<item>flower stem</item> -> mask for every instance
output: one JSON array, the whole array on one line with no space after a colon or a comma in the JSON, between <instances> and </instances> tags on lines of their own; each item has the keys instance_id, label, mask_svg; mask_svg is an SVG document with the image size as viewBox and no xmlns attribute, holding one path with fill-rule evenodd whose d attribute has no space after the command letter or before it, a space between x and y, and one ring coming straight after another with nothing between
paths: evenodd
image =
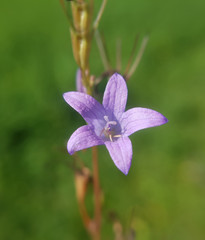
<instances>
[{"instance_id":1,"label":"flower stem","mask_svg":"<svg viewBox=\"0 0 205 240\"><path fill-rule=\"evenodd\" d=\"M94 214L95 230L96 230L94 238L96 240L100 240L100 236L101 220L101 202L100 191L99 178L98 161L98 150L96 146L92 148L92 152L93 170L93 179L94 195L94 199L95 209Z\"/></svg>"}]
</instances>

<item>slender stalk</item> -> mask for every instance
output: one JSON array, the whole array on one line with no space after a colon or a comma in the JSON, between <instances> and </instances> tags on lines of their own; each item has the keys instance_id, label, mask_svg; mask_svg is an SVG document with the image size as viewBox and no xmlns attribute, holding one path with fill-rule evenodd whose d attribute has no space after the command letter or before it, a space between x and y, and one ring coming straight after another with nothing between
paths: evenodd
<instances>
[{"instance_id":1,"label":"slender stalk","mask_svg":"<svg viewBox=\"0 0 205 240\"><path fill-rule=\"evenodd\" d=\"M96 29L95 34L96 41L99 49L100 54L104 67L106 71L109 71L111 67L110 66L109 60L107 54L104 42L103 41L100 33L98 29Z\"/></svg>"},{"instance_id":2,"label":"slender stalk","mask_svg":"<svg viewBox=\"0 0 205 240\"><path fill-rule=\"evenodd\" d=\"M64 13L67 18L68 21L70 25L71 30L72 29L74 29L74 27L69 15L67 10L66 7L64 0L59 0L62 7Z\"/></svg>"},{"instance_id":3,"label":"slender stalk","mask_svg":"<svg viewBox=\"0 0 205 240\"><path fill-rule=\"evenodd\" d=\"M97 28L98 26L98 25L103 13L105 7L107 2L107 0L103 0L103 1L98 14L96 19L93 25L94 32Z\"/></svg>"},{"instance_id":4,"label":"slender stalk","mask_svg":"<svg viewBox=\"0 0 205 240\"><path fill-rule=\"evenodd\" d=\"M143 55L145 48L147 44L149 38L148 37L147 35L145 38L144 36L139 52L136 57L133 64L130 69L127 75L126 74L126 79L129 79L135 71L137 68Z\"/></svg>"},{"instance_id":5,"label":"slender stalk","mask_svg":"<svg viewBox=\"0 0 205 240\"><path fill-rule=\"evenodd\" d=\"M129 58L128 63L125 70L124 75L125 76L126 76L129 70L134 57L135 51L136 50L139 37L139 35L137 35L135 40L134 43L131 53L130 57Z\"/></svg>"},{"instance_id":6,"label":"slender stalk","mask_svg":"<svg viewBox=\"0 0 205 240\"><path fill-rule=\"evenodd\" d=\"M94 196L94 203L95 205L94 218L96 230L94 238L96 240L100 240L100 236L101 220L101 202L100 191L99 178L98 161L98 150L96 146L92 148L92 152L93 170L93 178Z\"/></svg>"}]
</instances>

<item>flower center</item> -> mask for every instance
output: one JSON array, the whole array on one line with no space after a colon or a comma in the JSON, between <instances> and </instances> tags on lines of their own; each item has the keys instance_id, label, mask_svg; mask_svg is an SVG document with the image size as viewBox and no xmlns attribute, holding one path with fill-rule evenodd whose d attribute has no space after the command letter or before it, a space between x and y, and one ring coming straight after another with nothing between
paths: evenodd
<instances>
[{"instance_id":1,"label":"flower center","mask_svg":"<svg viewBox=\"0 0 205 240\"><path fill-rule=\"evenodd\" d=\"M109 121L109 120L108 116L104 116L104 118L106 122L106 124L102 131L100 135L104 134L105 137L110 139L111 142L113 142L113 138L118 138L122 136L118 134L116 134L116 132L115 127L113 126L117 125L117 122L115 121Z\"/></svg>"}]
</instances>

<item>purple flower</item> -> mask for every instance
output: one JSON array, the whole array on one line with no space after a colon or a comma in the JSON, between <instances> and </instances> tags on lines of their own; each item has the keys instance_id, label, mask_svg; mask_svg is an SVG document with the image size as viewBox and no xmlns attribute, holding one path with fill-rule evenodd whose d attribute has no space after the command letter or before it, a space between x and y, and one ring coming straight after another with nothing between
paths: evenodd
<instances>
[{"instance_id":1,"label":"purple flower","mask_svg":"<svg viewBox=\"0 0 205 240\"><path fill-rule=\"evenodd\" d=\"M128 91L126 83L122 76L116 73L109 78L103 98L103 103L102 105L92 97L84 93L76 92L68 92L63 95L65 101L81 115L88 124L79 128L73 133L68 141L67 146L68 151L71 155L77 151L98 145L106 144L105 145L114 163L120 171L127 175L131 164L132 156L132 144L129 138L131 134L142 129L157 126L164 124L168 121L162 114L153 110L145 108L133 108L125 112Z\"/></svg>"}]
</instances>

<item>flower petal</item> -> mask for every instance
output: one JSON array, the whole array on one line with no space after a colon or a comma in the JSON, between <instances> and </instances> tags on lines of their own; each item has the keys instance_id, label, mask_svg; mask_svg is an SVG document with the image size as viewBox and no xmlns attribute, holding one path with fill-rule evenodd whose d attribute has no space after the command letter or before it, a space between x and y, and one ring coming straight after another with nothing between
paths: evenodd
<instances>
[{"instance_id":1,"label":"flower petal","mask_svg":"<svg viewBox=\"0 0 205 240\"><path fill-rule=\"evenodd\" d=\"M168 122L167 118L165 117L160 113L156 111L150 109L144 108L133 108L123 113L121 121L120 120L122 131L124 136L128 136L137 131L143 129L158 126L164 124Z\"/></svg>"},{"instance_id":2,"label":"flower petal","mask_svg":"<svg viewBox=\"0 0 205 240\"><path fill-rule=\"evenodd\" d=\"M78 92L66 92L68 93L64 93L63 96L66 102L79 113L80 113L87 123L95 126L98 127L98 126L103 119L104 119L105 113L104 107L97 101L94 98L87 94Z\"/></svg>"},{"instance_id":3,"label":"flower petal","mask_svg":"<svg viewBox=\"0 0 205 240\"><path fill-rule=\"evenodd\" d=\"M121 75L117 73L116 73L114 74L113 74L107 84L104 95L103 100L103 105L108 112L110 112L114 113L115 117L118 119L125 110L127 99L127 86L125 81Z\"/></svg>"},{"instance_id":4,"label":"flower petal","mask_svg":"<svg viewBox=\"0 0 205 240\"><path fill-rule=\"evenodd\" d=\"M86 93L86 89L83 84L82 81L82 76L81 71L82 70L78 69L76 75L76 88L78 92Z\"/></svg>"},{"instance_id":5,"label":"flower petal","mask_svg":"<svg viewBox=\"0 0 205 240\"><path fill-rule=\"evenodd\" d=\"M86 125L79 128L73 133L68 141L67 146L68 153L72 155L74 152L91 147L104 144L104 142L98 137L96 135L94 131L92 126L88 125Z\"/></svg>"},{"instance_id":6,"label":"flower petal","mask_svg":"<svg viewBox=\"0 0 205 240\"><path fill-rule=\"evenodd\" d=\"M121 137L116 141L112 142L108 141L105 142L105 144L114 163L118 169L124 173L126 175L127 175L131 165L132 155L132 144L129 138L127 137Z\"/></svg>"}]
</instances>

